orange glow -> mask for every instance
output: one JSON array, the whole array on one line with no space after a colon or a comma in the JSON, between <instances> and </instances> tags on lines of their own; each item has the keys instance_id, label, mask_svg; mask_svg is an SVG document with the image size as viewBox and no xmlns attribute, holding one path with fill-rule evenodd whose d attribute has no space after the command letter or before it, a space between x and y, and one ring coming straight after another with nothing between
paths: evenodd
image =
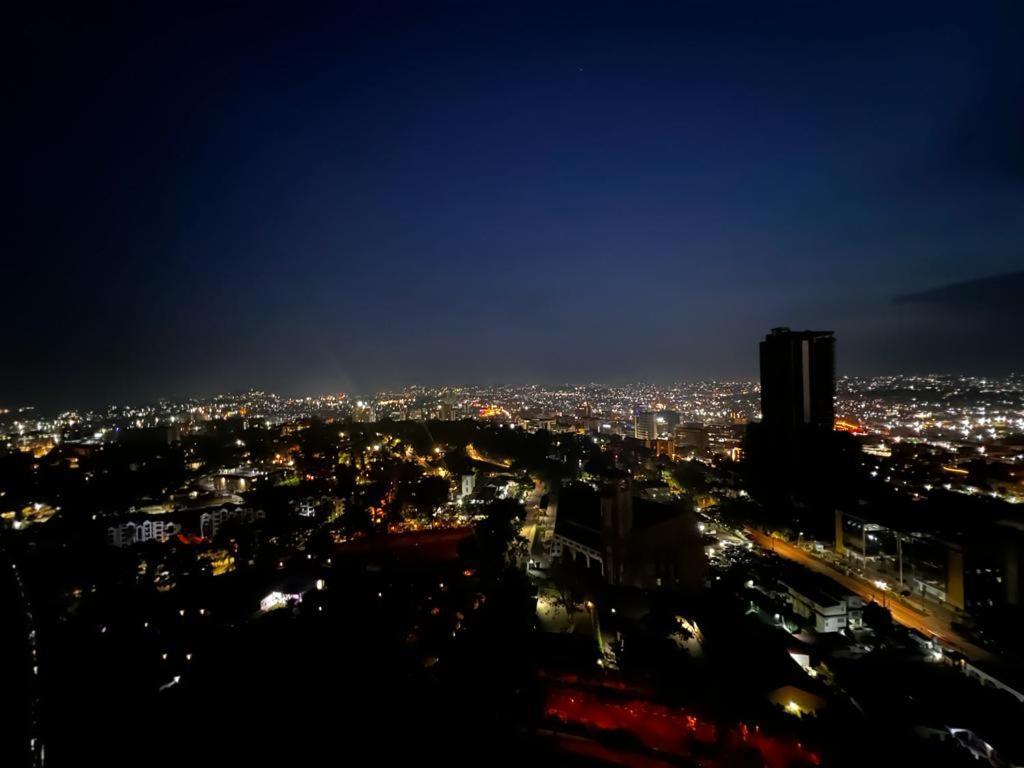
<instances>
[{"instance_id":1,"label":"orange glow","mask_svg":"<svg viewBox=\"0 0 1024 768\"><path fill-rule=\"evenodd\" d=\"M834 427L835 431L845 432L856 435L866 435L867 431L863 426L856 422L840 418L835 419Z\"/></svg>"}]
</instances>

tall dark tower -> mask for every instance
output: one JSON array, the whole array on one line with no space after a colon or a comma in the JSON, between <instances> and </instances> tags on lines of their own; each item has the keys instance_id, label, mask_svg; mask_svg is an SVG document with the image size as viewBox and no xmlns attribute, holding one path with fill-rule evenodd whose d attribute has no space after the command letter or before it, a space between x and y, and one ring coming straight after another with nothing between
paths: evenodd
<instances>
[{"instance_id":1,"label":"tall dark tower","mask_svg":"<svg viewBox=\"0 0 1024 768\"><path fill-rule=\"evenodd\" d=\"M814 431L831 432L834 425L835 367L835 339L832 331L792 331L787 328L774 328L760 344L760 363L762 418L764 425L774 433L794 436L801 432Z\"/></svg>"}]
</instances>

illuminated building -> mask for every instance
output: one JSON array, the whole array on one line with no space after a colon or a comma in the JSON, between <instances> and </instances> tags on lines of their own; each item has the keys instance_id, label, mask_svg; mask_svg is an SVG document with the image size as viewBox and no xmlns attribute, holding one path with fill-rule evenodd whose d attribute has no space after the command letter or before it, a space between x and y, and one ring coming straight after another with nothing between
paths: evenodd
<instances>
[{"instance_id":1,"label":"illuminated building","mask_svg":"<svg viewBox=\"0 0 1024 768\"><path fill-rule=\"evenodd\" d=\"M674 432L674 444L680 453L693 453L698 456L706 454L709 443L709 433L702 423L690 423L676 426Z\"/></svg>"},{"instance_id":2,"label":"illuminated building","mask_svg":"<svg viewBox=\"0 0 1024 768\"><path fill-rule=\"evenodd\" d=\"M465 498L473 494L476 482L476 474L466 474L461 476L461 498Z\"/></svg>"},{"instance_id":3,"label":"illuminated building","mask_svg":"<svg viewBox=\"0 0 1024 768\"><path fill-rule=\"evenodd\" d=\"M160 519L152 520L148 519L138 523L128 522L115 526L107 527L107 541L109 545L121 548L149 541L157 541L164 543L182 530L181 525L173 521Z\"/></svg>"},{"instance_id":4,"label":"illuminated building","mask_svg":"<svg viewBox=\"0 0 1024 768\"><path fill-rule=\"evenodd\" d=\"M201 478L198 483L202 488L224 494L229 493L242 493L252 490L258 482L266 478L268 474L267 470L251 467L238 467L238 468L223 470ZM285 472L285 468L277 468L277 472L281 473Z\"/></svg>"},{"instance_id":5,"label":"illuminated building","mask_svg":"<svg viewBox=\"0 0 1024 768\"><path fill-rule=\"evenodd\" d=\"M376 422L376 414L372 404L360 400L356 402L356 406L353 412L352 421L359 423L372 423Z\"/></svg>"},{"instance_id":6,"label":"illuminated building","mask_svg":"<svg viewBox=\"0 0 1024 768\"><path fill-rule=\"evenodd\" d=\"M651 440L655 438L657 433L656 424L656 413L647 411L637 413L634 418L634 437L640 440Z\"/></svg>"},{"instance_id":7,"label":"illuminated building","mask_svg":"<svg viewBox=\"0 0 1024 768\"><path fill-rule=\"evenodd\" d=\"M815 631L819 633L830 633L840 631L848 627L857 629L861 624L864 603L861 598L837 588L833 581L822 578L815 578L816 574L794 572L782 583L788 594L793 611L797 615L812 621Z\"/></svg>"},{"instance_id":8,"label":"illuminated building","mask_svg":"<svg viewBox=\"0 0 1024 768\"><path fill-rule=\"evenodd\" d=\"M260 610L265 613L302 602L302 593L287 593L275 590L267 594L260 602Z\"/></svg>"},{"instance_id":9,"label":"illuminated building","mask_svg":"<svg viewBox=\"0 0 1024 768\"><path fill-rule=\"evenodd\" d=\"M327 520L327 522L334 522L343 517L345 510L345 503L342 498L334 497L329 497L329 510Z\"/></svg>"},{"instance_id":10,"label":"illuminated building","mask_svg":"<svg viewBox=\"0 0 1024 768\"><path fill-rule=\"evenodd\" d=\"M212 576L220 576L235 570L236 562L235 558L227 549L219 549L202 552L196 557L199 561L206 564Z\"/></svg>"},{"instance_id":11,"label":"illuminated building","mask_svg":"<svg viewBox=\"0 0 1024 768\"><path fill-rule=\"evenodd\" d=\"M266 513L261 509L254 510L245 508L225 507L211 512L203 512L200 518L200 535L208 539L214 538L221 527L229 521L237 521L244 524L250 524L266 517Z\"/></svg>"},{"instance_id":12,"label":"illuminated building","mask_svg":"<svg viewBox=\"0 0 1024 768\"><path fill-rule=\"evenodd\" d=\"M265 613L282 608L296 605L302 602L304 598L312 592L326 590L326 582L322 579L311 580L307 578L293 577L278 585L278 588L271 591L260 600L260 610Z\"/></svg>"},{"instance_id":13,"label":"illuminated building","mask_svg":"<svg viewBox=\"0 0 1024 768\"><path fill-rule=\"evenodd\" d=\"M680 422L680 414L670 411L643 411L636 414L634 418L634 437L641 440L652 441L664 435L671 435Z\"/></svg>"}]
</instances>

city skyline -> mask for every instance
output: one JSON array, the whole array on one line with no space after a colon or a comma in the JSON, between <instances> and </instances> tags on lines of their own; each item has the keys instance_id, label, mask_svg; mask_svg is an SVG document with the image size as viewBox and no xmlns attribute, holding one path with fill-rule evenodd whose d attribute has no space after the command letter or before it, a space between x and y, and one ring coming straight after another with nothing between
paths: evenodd
<instances>
[{"instance_id":1,"label":"city skyline","mask_svg":"<svg viewBox=\"0 0 1024 768\"><path fill-rule=\"evenodd\" d=\"M913 6L864 8L657 6L632 10L610 6L360 6L300 13L218 8L161 14L145 7L114 13L28 9L14 21L23 70L13 96L15 205L5 366L16 373L0 382L1 402L102 403L258 387L286 392L373 391L422 381L613 381L756 376L748 341L774 325L835 330L840 373L1011 372L1022 356L1019 305L1022 223L1020 6L993 2L978 8L930 3L925 24Z\"/></svg>"},{"instance_id":2,"label":"city skyline","mask_svg":"<svg viewBox=\"0 0 1024 768\"><path fill-rule=\"evenodd\" d=\"M1024 209L1024 2L1016 0L878 2L349 0L299 4L215 2L192 5L28 3L9 14L8 154L13 188L5 233L0 419L0 748L1 768L319 765L367 760L389 765L705 768L1024 767Z\"/></svg>"},{"instance_id":3,"label":"city skyline","mask_svg":"<svg viewBox=\"0 0 1024 768\"><path fill-rule=\"evenodd\" d=\"M105 410L138 409L231 401L256 396L266 396L290 403L329 401L350 406L363 401L369 402L426 396L441 397L446 393L454 399L478 397L483 393L508 392L534 392L542 394L579 394L591 391L632 393L638 408L652 407L664 399L666 393L694 388L706 388L713 392L718 387L739 387L751 396L759 395L761 385L756 376L747 378L686 378L673 381L638 380L617 382L601 381L543 383L539 382L460 382L433 384L413 383L402 386L357 392L331 391L307 392L283 392L252 386L232 390L203 392L191 395L127 399L119 401L43 403L10 403L0 406L1 417L34 419L79 413L102 414ZM981 387L987 386L1004 387L1006 392L1015 393L1024 390L1024 377L1016 372L1003 375L953 374L932 372L921 374L838 375L836 381L846 394L886 384L899 388L915 385Z\"/></svg>"},{"instance_id":4,"label":"city skyline","mask_svg":"<svg viewBox=\"0 0 1024 768\"><path fill-rule=\"evenodd\" d=\"M205 702L220 700L218 728L190 730L190 739L157 737L170 763L223 764L225 754L261 766L279 749L293 760L359 744L402 763L429 754L459 766L500 745L512 764L555 762L585 745L601 765L647 764L646 755L706 758L776 768L815 765L855 766L892 756L937 765L1020 765L1024 685L1020 676L1024 479L1024 377L898 376L836 378L833 333L775 327L759 342L760 380L627 385L412 387L359 399L339 393L293 399L262 391L48 414L32 409L0 410L0 587L8 607L0 638L12 684L3 691L12 716L0 742L5 761L34 768L79 764L84 756L130 765L153 744L151 721L186 728ZM252 738L244 727L273 707L279 728L274 739ZM112 751L108 723L119 723L117 749ZM394 705L418 694L423 706ZM480 748L451 749L479 738Z\"/></svg>"}]
</instances>

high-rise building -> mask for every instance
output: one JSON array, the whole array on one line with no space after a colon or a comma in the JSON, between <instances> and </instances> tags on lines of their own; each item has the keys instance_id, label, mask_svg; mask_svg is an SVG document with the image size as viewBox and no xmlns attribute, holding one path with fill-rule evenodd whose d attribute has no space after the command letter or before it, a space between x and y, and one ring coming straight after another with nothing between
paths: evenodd
<instances>
[{"instance_id":1,"label":"high-rise building","mask_svg":"<svg viewBox=\"0 0 1024 768\"><path fill-rule=\"evenodd\" d=\"M773 431L792 434L807 429L831 432L834 422L835 369L835 339L832 331L792 331L787 328L774 328L760 344L760 361L762 422Z\"/></svg>"},{"instance_id":2,"label":"high-rise building","mask_svg":"<svg viewBox=\"0 0 1024 768\"><path fill-rule=\"evenodd\" d=\"M646 440L654 440L662 436L670 436L680 421L680 416L677 412L669 411L644 411L636 413L634 420L634 435L637 439Z\"/></svg>"},{"instance_id":3,"label":"high-rise building","mask_svg":"<svg viewBox=\"0 0 1024 768\"><path fill-rule=\"evenodd\" d=\"M656 413L655 418L656 437L671 437L675 429L681 423L681 418L678 412L662 410Z\"/></svg>"},{"instance_id":4,"label":"high-rise building","mask_svg":"<svg viewBox=\"0 0 1024 768\"><path fill-rule=\"evenodd\" d=\"M634 437L640 440L651 440L655 438L657 434L656 425L656 416L655 412L646 411L636 413L634 419Z\"/></svg>"},{"instance_id":5,"label":"high-rise building","mask_svg":"<svg viewBox=\"0 0 1024 768\"><path fill-rule=\"evenodd\" d=\"M706 455L709 443L709 433L706 427L701 423L689 422L675 427L674 434L674 446L683 453L692 453L699 456Z\"/></svg>"}]
</instances>

